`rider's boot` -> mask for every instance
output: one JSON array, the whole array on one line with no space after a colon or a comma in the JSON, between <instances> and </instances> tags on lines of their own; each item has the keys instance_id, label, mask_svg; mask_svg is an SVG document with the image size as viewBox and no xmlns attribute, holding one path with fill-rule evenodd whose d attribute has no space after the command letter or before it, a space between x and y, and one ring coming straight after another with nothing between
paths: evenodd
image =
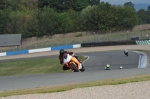
<instances>
[{"instance_id":1,"label":"rider's boot","mask_svg":"<svg viewBox=\"0 0 150 99\"><path fill-rule=\"evenodd\" d=\"M86 71L85 70L84 66L82 64L82 68L79 70L82 72Z\"/></svg>"},{"instance_id":2,"label":"rider's boot","mask_svg":"<svg viewBox=\"0 0 150 99\"><path fill-rule=\"evenodd\" d=\"M82 67L81 62L78 68L79 70L83 68Z\"/></svg>"}]
</instances>

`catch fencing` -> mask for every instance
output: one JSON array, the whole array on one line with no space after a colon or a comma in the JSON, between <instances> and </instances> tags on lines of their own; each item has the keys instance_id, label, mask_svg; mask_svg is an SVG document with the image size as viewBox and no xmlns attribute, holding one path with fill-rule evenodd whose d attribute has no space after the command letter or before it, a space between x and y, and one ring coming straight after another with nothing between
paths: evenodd
<instances>
[{"instance_id":1,"label":"catch fencing","mask_svg":"<svg viewBox=\"0 0 150 99\"><path fill-rule=\"evenodd\" d=\"M0 50L0 52L14 51L23 50L35 49L51 47L58 46L68 45L79 44L95 42L112 42L133 41L143 40L150 39L150 24L148 28L147 24L144 28L144 25L135 27L131 32L131 30L127 30L121 31L111 32L103 33L98 31L92 32L80 32L72 33L60 34L56 34L51 36L47 36L41 37L40 38L34 37L27 39L22 39L21 41L21 45L19 46L5 47L1 47ZM138 44L142 44L140 43L135 43ZM145 44L147 44L146 42Z\"/></svg>"}]
</instances>

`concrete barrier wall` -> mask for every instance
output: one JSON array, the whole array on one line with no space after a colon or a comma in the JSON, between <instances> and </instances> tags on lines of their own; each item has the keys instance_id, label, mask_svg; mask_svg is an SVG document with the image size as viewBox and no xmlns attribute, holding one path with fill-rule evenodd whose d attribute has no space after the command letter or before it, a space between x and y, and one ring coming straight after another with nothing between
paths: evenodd
<instances>
[{"instance_id":1,"label":"concrete barrier wall","mask_svg":"<svg viewBox=\"0 0 150 99\"><path fill-rule=\"evenodd\" d=\"M81 46L81 44L77 44L73 45L69 45L59 46L50 47L46 48L34 49L25 50L15 51L8 52L0 53L0 56L9 56L21 54L27 54L31 53L42 52L51 51L63 49L67 49L80 48Z\"/></svg>"},{"instance_id":2,"label":"concrete barrier wall","mask_svg":"<svg viewBox=\"0 0 150 99\"><path fill-rule=\"evenodd\" d=\"M16 55L21 54L28 54L30 52L27 50L22 50L18 51L6 52L6 56Z\"/></svg>"},{"instance_id":3,"label":"concrete barrier wall","mask_svg":"<svg viewBox=\"0 0 150 99\"><path fill-rule=\"evenodd\" d=\"M40 52L51 51L51 50L50 46L49 48L46 48L34 49L29 50L29 53L33 53Z\"/></svg>"},{"instance_id":4,"label":"concrete barrier wall","mask_svg":"<svg viewBox=\"0 0 150 99\"><path fill-rule=\"evenodd\" d=\"M0 53L0 56L6 56L6 52L2 53Z\"/></svg>"},{"instance_id":5,"label":"concrete barrier wall","mask_svg":"<svg viewBox=\"0 0 150 99\"><path fill-rule=\"evenodd\" d=\"M73 45L67 45L63 46L57 46L51 47L51 51L63 49L72 49L73 47Z\"/></svg>"}]
</instances>

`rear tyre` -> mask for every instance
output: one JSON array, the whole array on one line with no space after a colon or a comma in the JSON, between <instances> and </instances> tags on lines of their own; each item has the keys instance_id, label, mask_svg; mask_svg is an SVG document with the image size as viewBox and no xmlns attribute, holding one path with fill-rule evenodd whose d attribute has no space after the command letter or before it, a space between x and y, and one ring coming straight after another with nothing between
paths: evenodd
<instances>
[{"instance_id":1,"label":"rear tyre","mask_svg":"<svg viewBox=\"0 0 150 99\"><path fill-rule=\"evenodd\" d=\"M77 65L73 64L71 64L72 68L73 68L74 72L79 72L79 68L78 70Z\"/></svg>"}]
</instances>

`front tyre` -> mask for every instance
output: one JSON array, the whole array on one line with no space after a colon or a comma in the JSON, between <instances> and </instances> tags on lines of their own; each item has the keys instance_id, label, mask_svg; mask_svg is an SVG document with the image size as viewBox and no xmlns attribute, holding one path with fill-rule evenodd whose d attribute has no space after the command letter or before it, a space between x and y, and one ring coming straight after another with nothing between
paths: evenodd
<instances>
[{"instance_id":1,"label":"front tyre","mask_svg":"<svg viewBox=\"0 0 150 99\"><path fill-rule=\"evenodd\" d=\"M78 70L77 65L73 64L71 64L72 68L73 68L74 72L79 72L79 68Z\"/></svg>"}]
</instances>

